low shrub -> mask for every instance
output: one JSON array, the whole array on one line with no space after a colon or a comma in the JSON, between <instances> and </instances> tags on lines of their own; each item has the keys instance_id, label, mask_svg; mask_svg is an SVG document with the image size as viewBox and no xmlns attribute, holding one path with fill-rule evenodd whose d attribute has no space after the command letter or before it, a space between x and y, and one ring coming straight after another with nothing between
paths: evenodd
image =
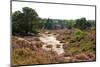
<instances>
[{"instance_id":1,"label":"low shrub","mask_svg":"<svg viewBox=\"0 0 100 67\"><path fill-rule=\"evenodd\" d=\"M81 29L76 29L74 33L75 39L79 41L83 38L85 38L83 37L87 34L85 32L80 30Z\"/></svg>"}]
</instances>

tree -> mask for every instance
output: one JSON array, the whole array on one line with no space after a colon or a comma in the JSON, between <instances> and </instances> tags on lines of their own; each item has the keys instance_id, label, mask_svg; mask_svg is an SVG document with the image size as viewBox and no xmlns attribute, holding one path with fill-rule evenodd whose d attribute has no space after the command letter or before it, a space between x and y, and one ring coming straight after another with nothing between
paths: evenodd
<instances>
[{"instance_id":1,"label":"tree","mask_svg":"<svg viewBox=\"0 0 100 67\"><path fill-rule=\"evenodd\" d=\"M81 18L76 20L76 24L74 25L77 29L78 28L82 30L86 29L90 27L90 23L87 22L86 18Z\"/></svg>"},{"instance_id":2,"label":"tree","mask_svg":"<svg viewBox=\"0 0 100 67\"><path fill-rule=\"evenodd\" d=\"M48 18L45 24L45 29L53 29L53 23L52 19L50 19Z\"/></svg>"},{"instance_id":3,"label":"tree","mask_svg":"<svg viewBox=\"0 0 100 67\"><path fill-rule=\"evenodd\" d=\"M38 24L42 23L41 22L40 20L41 20L38 16L37 12L33 9L28 7L24 7L22 11L23 12L17 11L15 11L12 16L12 28L13 26L12 30L13 34L27 35L30 33L36 33L36 31L33 31L39 28Z\"/></svg>"}]
</instances>

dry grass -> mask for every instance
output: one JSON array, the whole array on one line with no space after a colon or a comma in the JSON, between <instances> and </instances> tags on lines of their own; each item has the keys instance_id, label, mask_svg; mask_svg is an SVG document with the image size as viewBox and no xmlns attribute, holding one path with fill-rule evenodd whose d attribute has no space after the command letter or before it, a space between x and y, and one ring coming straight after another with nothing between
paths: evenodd
<instances>
[{"instance_id":1,"label":"dry grass","mask_svg":"<svg viewBox=\"0 0 100 67\"><path fill-rule=\"evenodd\" d=\"M96 60L96 55L95 57L96 50L95 52L96 48L95 35L95 30L85 31L78 30L74 29L70 30L64 29L66 30L50 30L49 32L54 34L57 35L57 39L61 41L63 43L64 43L63 47L65 52L64 55L59 56L59 55L56 54L56 52L48 51L46 51L41 48L43 44L38 38L39 37L31 37L27 36L23 37L12 36L12 47L13 49L12 56L13 54L12 59L12 64L15 65L19 65L34 64L41 64L56 63L71 62L87 61L92 61ZM50 48L53 46L49 45L46 47ZM61 47L58 44L57 48Z\"/></svg>"},{"instance_id":2,"label":"dry grass","mask_svg":"<svg viewBox=\"0 0 100 67\"><path fill-rule=\"evenodd\" d=\"M13 51L12 56L13 54L12 60L12 64L15 65L20 65L35 64L43 64L54 63L58 63L57 56L58 56L55 52L49 51L51 52L47 52L42 49L40 45L43 44L37 41L34 41L35 43L34 42L33 44L33 40L31 44L30 42L23 39L21 40L17 39L20 37L17 37L13 36L12 39L12 43Z\"/></svg>"}]
</instances>

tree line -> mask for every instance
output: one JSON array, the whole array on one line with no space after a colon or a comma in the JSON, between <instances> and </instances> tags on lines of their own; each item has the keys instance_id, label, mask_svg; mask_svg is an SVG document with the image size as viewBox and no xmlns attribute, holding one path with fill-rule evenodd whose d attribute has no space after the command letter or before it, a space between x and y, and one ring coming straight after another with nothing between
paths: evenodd
<instances>
[{"instance_id":1,"label":"tree line","mask_svg":"<svg viewBox=\"0 0 100 67\"><path fill-rule=\"evenodd\" d=\"M59 29L63 29L67 28L70 29L74 28L78 28L82 30L92 29L90 28L95 27L95 21L93 20L86 20L86 18L82 17L84 18L80 18L75 20L69 20L63 19L65 20L60 19L56 19L46 18L44 19L39 17L38 13L33 9L28 7L24 7L23 9L22 7L22 12L20 11L15 11L12 15L12 34L15 35L29 35L36 34L40 31L37 30L45 29L52 30Z\"/></svg>"}]
</instances>

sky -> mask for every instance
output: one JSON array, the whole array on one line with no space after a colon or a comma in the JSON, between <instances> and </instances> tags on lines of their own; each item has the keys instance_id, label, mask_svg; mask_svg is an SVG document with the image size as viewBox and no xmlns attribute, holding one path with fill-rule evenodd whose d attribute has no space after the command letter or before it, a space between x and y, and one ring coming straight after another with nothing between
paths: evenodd
<instances>
[{"instance_id":1,"label":"sky","mask_svg":"<svg viewBox=\"0 0 100 67\"><path fill-rule=\"evenodd\" d=\"M25 7L29 7L35 9L36 12L38 13L39 17L44 18L60 19L76 19L84 17L88 20L95 20L95 7L87 6L83 6L69 5L54 4L40 3L35 3L31 2L33 3L27 2L19 2L13 1L12 4L12 12L14 12L18 10L22 11L22 8Z\"/></svg>"}]
</instances>

